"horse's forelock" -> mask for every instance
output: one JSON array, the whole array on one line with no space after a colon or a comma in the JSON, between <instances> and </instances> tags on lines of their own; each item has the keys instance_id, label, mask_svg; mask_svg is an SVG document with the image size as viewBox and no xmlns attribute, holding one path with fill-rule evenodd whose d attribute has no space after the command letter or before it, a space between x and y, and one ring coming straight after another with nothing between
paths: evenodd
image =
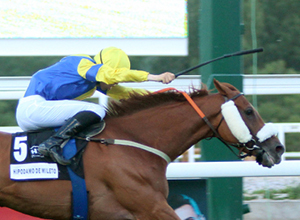
<instances>
[{"instance_id":1,"label":"horse's forelock","mask_svg":"<svg viewBox=\"0 0 300 220\"><path fill-rule=\"evenodd\" d=\"M150 93L142 95L137 93L132 93L128 99L118 101L114 100L109 103L107 110L107 117L118 117L134 113L144 109L146 109L157 106L167 103L174 102L181 102L186 100L182 94L175 91L169 91L162 93ZM189 94L192 98L204 96L208 95L208 92L205 86L203 89L197 89L193 87L190 90Z\"/></svg>"}]
</instances>

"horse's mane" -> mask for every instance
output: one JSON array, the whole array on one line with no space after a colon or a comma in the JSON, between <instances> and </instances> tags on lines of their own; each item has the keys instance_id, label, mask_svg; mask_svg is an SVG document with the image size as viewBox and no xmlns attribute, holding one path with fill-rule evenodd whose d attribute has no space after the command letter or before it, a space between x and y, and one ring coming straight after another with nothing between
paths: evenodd
<instances>
[{"instance_id":1,"label":"horse's mane","mask_svg":"<svg viewBox=\"0 0 300 220\"><path fill-rule=\"evenodd\" d=\"M186 100L182 94L176 91L167 91L169 92L157 93L150 93L142 95L137 93L131 93L130 98L118 101L114 100L110 102L106 110L108 117L118 117L131 114L139 111L161 105L166 103L175 102L181 102ZM205 85L205 87L201 89L195 89L194 87L190 88L189 95L192 98L205 96L209 94L209 93Z\"/></svg>"}]
</instances>

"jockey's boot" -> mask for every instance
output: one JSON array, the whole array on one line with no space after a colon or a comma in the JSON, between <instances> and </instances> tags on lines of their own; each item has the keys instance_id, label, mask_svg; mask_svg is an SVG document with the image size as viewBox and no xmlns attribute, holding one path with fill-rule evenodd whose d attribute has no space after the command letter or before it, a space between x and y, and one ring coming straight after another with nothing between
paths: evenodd
<instances>
[{"instance_id":1,"label":"jockey's boot","mask_svg":"<svg viewBox=\"0 0 300 220\"><path fill-rule=\"evenodd\" d=\"M38 148L39 153L45 156L49 156L55 161L63 165L67 165L71 164L71 161L64 158L62 154L62 149L67 141L72 137L77 134L83 130L87 127L101 121L101 117L95 113L90 111L83 111L78 113L74 116L67 120L58 130L55 134L45 141L40 144Z\"/></svg>"}]
</instances>

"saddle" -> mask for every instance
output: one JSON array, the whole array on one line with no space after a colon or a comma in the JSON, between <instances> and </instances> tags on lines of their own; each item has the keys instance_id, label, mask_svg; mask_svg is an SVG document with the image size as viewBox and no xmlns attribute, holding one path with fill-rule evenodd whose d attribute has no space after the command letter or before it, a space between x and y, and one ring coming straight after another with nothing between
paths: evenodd
<instances>
[{"instance_id":1,"label":"saddle","mask_svg":"<svg viewBox=\"0 0 300 220\"><path fill-rule=\"evenodd\" d=\"M94 124L88 127L84 130L75 136L75 138L81 137L80 138L80 139L84 138L85 139L95 136L100 133L104 130L105 126L106 125L104 120L101 121L101 122Z\"/></svg>"}]
</instances>

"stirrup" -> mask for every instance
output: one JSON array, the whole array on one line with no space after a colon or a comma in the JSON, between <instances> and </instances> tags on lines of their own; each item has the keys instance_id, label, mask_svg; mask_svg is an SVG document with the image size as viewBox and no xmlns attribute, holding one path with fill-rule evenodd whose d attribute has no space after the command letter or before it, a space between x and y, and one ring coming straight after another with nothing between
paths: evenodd
<instances>
[{"instance_id":1,"label":"stirrup","mask_svg":"<svg viewBox=\"0 0 300 220\"><path fill-rule=\"evenodd\" d=\"M51 157L53 161L58 163L62 165L70 165L71 163L71 161L66 159L59 153L60 147L61 146L56 145L48 146L47 147L45 143L43 143L38 146L38 152L43 155L47 157ZM64 144L68 141L66 141L62 144Z\"/></svg>"},{"instance_id":2,"label":"stirrup","mask_svg":"<svg viewBox=\"0 0 300 220\"><path fill-rule=\"evenodd\" d=\"M54 146L49 149L48 153L52 159L54 161L62 165L66 166L71 164L71 160L66 159L57 151L58 150L56 149L61 147Z\"/></svg>"}]
</instances>

